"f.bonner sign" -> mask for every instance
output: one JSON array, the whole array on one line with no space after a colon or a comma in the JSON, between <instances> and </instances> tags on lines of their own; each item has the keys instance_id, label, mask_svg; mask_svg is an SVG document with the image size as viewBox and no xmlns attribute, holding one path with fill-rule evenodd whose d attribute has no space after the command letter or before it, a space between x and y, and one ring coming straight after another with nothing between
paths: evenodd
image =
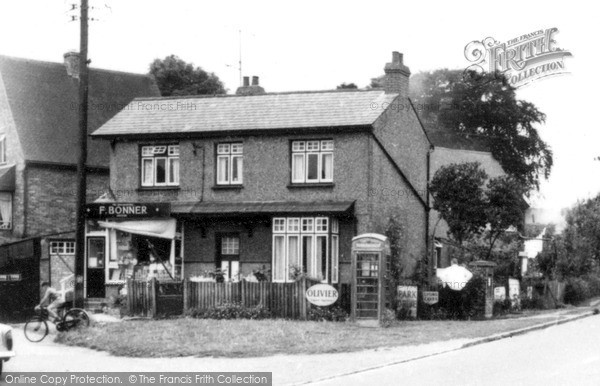
<instances>
[{"instance_id":1,"label":"f.bonner sign","mask_svg":"<svg viewBox=\"0 0 600 386\"><path fill-rule=\"evenodd\" d=\"M94 203L86 205L86 214L87 218L99 219L108 218L141 218L162 217L166 217L170 215L170 203Z\"/></svg>"},{"instance_id":2,"label":"f.bonner sign","mask_svg":"<svg viewBox=\"0 0 600 386\"><path fill-rule=\"evenodd\" d=\"M307 289L306 293L306 297L309 302L317 306L328 306L336 302L339 295L337 290L333 286L326 284L316 284Z\"/></svg>"}]
</instances>

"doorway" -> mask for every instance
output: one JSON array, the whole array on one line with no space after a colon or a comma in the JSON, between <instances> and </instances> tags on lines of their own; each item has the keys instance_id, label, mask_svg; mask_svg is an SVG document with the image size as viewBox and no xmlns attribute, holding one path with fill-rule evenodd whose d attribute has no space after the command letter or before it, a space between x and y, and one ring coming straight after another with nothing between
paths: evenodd
<instances>
[{"instance_id":1,"label":"doorway","mask_svg":"<svg viewBox=\"0 0 600 386\"><path fill-rule=\"evenodd\" d=\"M103 237L87 237L87 257L86 288L87 286L86 293L88 298L105 298L105 268L106 246L106 239Z\"/></svg>"}]
</instances>

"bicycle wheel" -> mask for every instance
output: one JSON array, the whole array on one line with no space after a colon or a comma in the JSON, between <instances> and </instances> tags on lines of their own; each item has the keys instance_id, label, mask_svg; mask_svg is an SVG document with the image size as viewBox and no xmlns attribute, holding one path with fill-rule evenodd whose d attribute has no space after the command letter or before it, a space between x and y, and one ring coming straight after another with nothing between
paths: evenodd
<instances>
[{"instance_id":1,"label":"bicycle wheel","mask_svg":"<svg viewBox=\"0 0 600 386\"><path fill-rule=\"evenodd\" d=\"M45 338L49 331L48 325L46 320L38 318L33 318L26 323L24 327L24 334L27 339L32 342L39 342Z\"/></svg>"},{"instance_id":2,"label":"bicycle wheel","mask_svg":"<svg viewBox=\"0 0 600 386\"><path fill-rule=\"evenodd\" d=\"M74 328L84 327L88 327L90 323L90 319L87 313L82 309L74 308L67 311L63 319L63 323L66 330Z\"/></svg>"}]
</instances>

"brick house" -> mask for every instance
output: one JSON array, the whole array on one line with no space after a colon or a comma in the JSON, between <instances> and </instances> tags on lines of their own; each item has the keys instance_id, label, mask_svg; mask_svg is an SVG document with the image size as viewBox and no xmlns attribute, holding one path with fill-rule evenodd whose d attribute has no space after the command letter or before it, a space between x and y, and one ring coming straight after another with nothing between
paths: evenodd
<instances>
[{"instance_id":1,"label":"brick house","mask_svg":"<svg viewBox=\"0 0 600 386\"><path fill-rule=\"evenodd\" d=\"M23 240L40 240L41 270L38 278L49 281L57 289L60 279L72 273L74 260L74 238L76 195L76 177L78 117L78 53L72 52L65 54L65 63L52 63L4 56L0 56L0 242L1 259L0 268L10 262L10 246ZM89 96L89 132L91 133L107 121L135 97L159 96L159 90L149 76L97 69L91 69ZM107 189L109 181L109 144L90 140L88 148L88 199L94 199Z\"/></svg>"},{"instance_id":2,"label":"brick house","mask_svg":"<svg viewBox=\"0 0 600 386\"><path fill-rule=\"evenodd\" d=\"M101 222L88 221L88 236L107 248L95 256L100 247L87 251L94 267L104 255L105 285L118 284L117 264L126 250L134 249L140 264L148 259L148 248L154 248L177 277L192 277L220 268L229 279L248 275L259 270L270 271L270 281L289 282L297 269L328 283L348 282L350 278L351 240L353 236L368 232L384 233L391 215L397 217L404 227L403 262L407 278L414 272L416 261L426 254L428 219L427 189L430 143L415 111L407 97L410 71L403 63L401 54L394 52L392 63L386 63L384 89L275 93L265 93L255 76L250 86L247 78L235 95L199 97L138 98L92 134L92 138L110 141L110 183L116 208L125 203L169 203L171 215L133 221L107 217ZM152 236L151 227L177 236L173 239ZM104 293L96 287L96 297Z\"/></svg>"}]
</instances>

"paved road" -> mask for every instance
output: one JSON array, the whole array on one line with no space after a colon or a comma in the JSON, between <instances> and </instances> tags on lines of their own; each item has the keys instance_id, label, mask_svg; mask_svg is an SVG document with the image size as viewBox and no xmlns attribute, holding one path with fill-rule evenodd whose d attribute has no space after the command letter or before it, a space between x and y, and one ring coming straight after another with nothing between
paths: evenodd
<instances>
[{"instance_id":1,"label":"paved road","mask_svg":"<svg viewBox=\"0 0 600 386\"><path fill-rule=\"evenodd\" d=\"M321 386L332 385L504 385L600 385L600 316L593 316L588 318L515 337L468 348L415 361L315 383Z\"/></svg>"}]
</instances>

